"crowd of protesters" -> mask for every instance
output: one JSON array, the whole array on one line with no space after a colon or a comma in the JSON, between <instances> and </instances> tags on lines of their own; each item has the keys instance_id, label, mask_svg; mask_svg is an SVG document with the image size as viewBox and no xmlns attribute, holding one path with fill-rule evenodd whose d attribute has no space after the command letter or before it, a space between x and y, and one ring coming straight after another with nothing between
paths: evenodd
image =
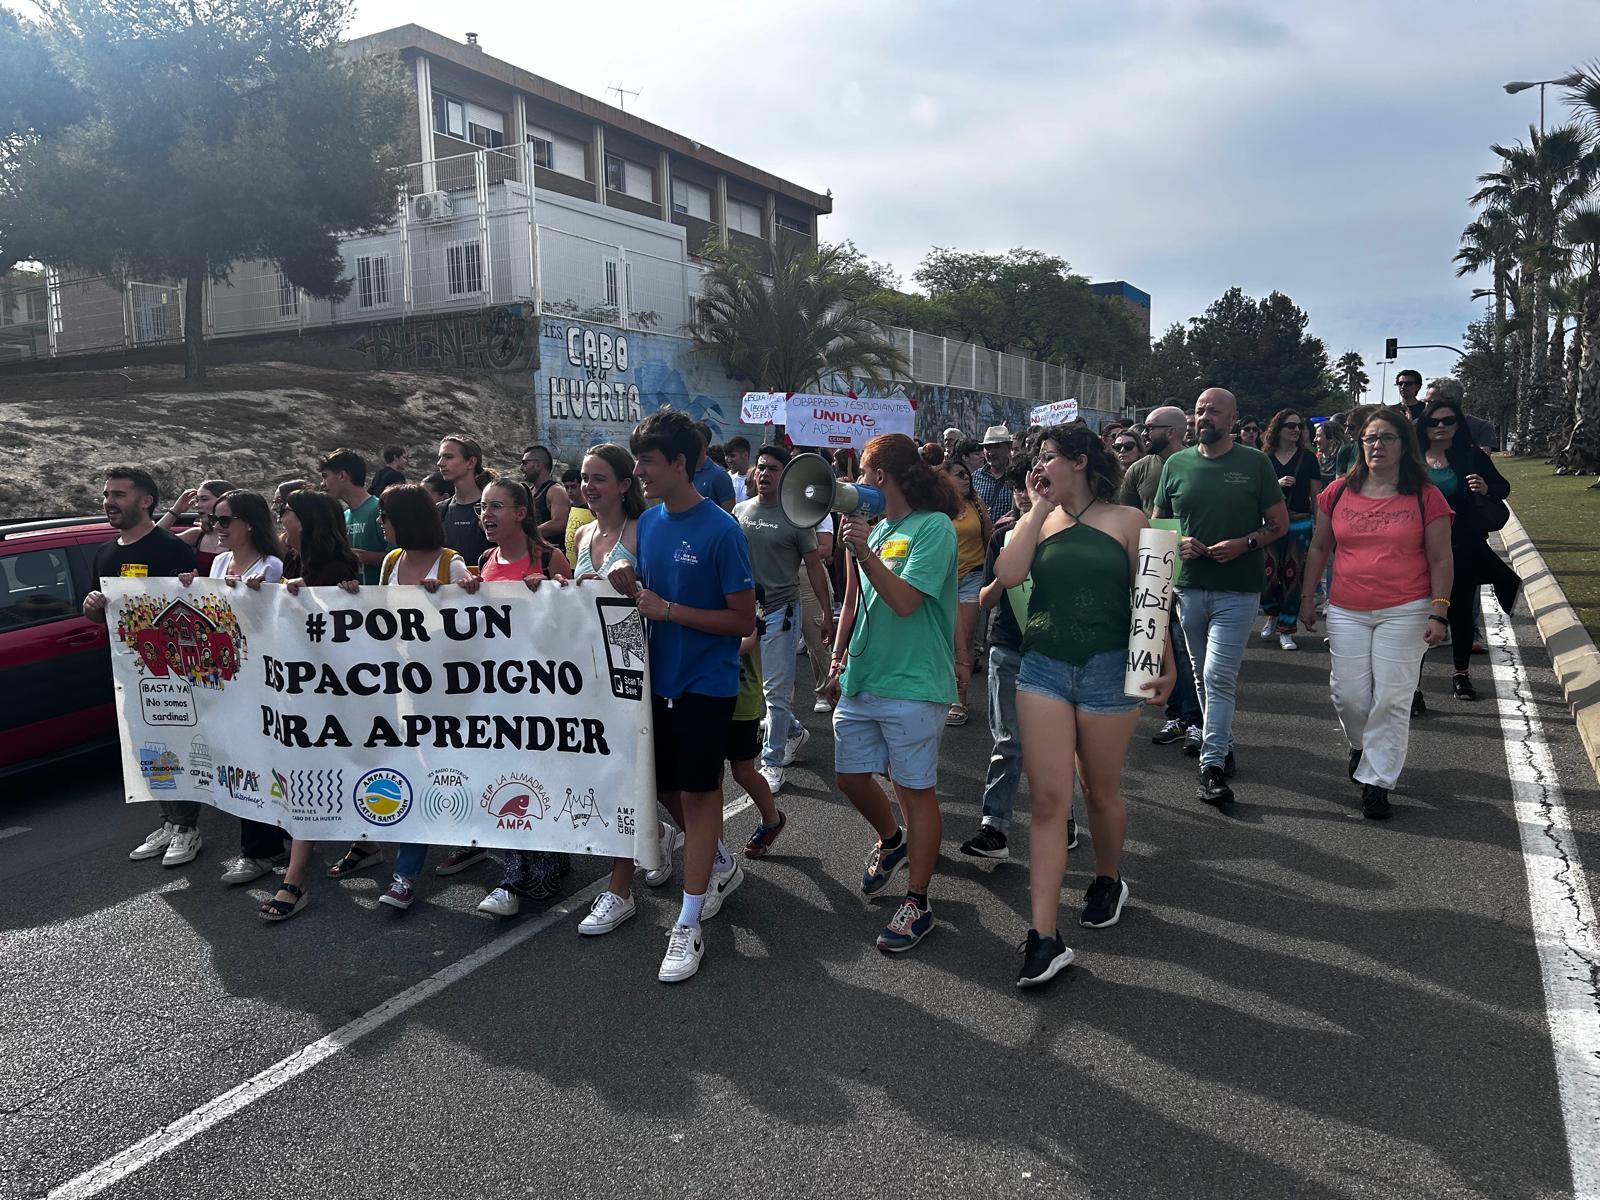
<instances>
[{"instance_id":1,"label":"crowd of protesters","mask_svg":"<svg viewBox=\"0 0 1600 1200\"><path fill-rule=\"evenodd\" d=\"M317 460L319 481L286 480L268 497L207 478L162 514L156 482L137 466L107 469L103 511L120 536L100 548L98 574L212 578L247 587L456 587L474 593L484 580L555 586L602 579L635 602L647 623L661 865L646 871L621 858L577 929L589 938L613 932L638 912L634 882L658 889L681 870L682 899L657 976L674 983L695 975L706 953L701 931L745 878L740 860L767 856L790 821L776 801L811 738L794 696L800 658L809 659L813 712L832 715L835 784L873 831L859 887L869 900L906 885L875 943L888 954L909 951L936 926L932 899L942 836L938 758L943 730L970 720L974 672L984 673L991 751L981 792L982 822L961 853L1004 860L1021 780L1029 781L1031 911L1017 984L1043 985L1073 960L1057 925L1063 875L1079 835L1075 791L1092 841L1095 869L1076 920L1092 930L1116 926L1130 895L1119 866L1129 820L1120 781L1141 708L1161 706L1166 717L1151 739L1198 758L1197 799L1220 807L1235 803L1233 717L1250 630L1288 652L1325 622L1331 696L1365 817L1389 818L1412 720L1427 711L1420 679L1426 649L1450 643L1453 697L1472 701L1477 598L1486 582L1509 607L1520 581L1487 541L1502 522L1508 485L1492 464L1493 431L1464 412L1459 384L1400 372L1401 405L1360 407L1318 422L1292 407L1250 418L1222 387L1152 409L1141 422L944 432L934 443L889 434L829 456L835 474L883 494L881 517L846 516L802 529L785 517L778 488L795 448L733 437L721 445L685 414L662 410L640 423L627 445L597 444L563 472L546 446L528 446L515 469L497 474L472 436L453 432L436 445L433 474L411 483L407 448L388 445L372 478L362 453L335 447ZM1153 524L1176 531L1179 559L1158 676L1133 697L1123 687L1140 534ZM259 916L282 922L306 907L314 846L266 823L240 820L239 847L220 877L232 886L284 872ZM509 850L478 910L499 918L560 892L567 855ZM164 801L161 824L129 856L179 866L200 854L199 806ZM402 911L414 904L431 847L396 844L382 905ZM737 856L723 837L724 767L755 804L760 820ZM335 881L377 866L388 851L360 841L325 871ZM443 848L434 873L453 875L488 857L481 847ZM104 620L106 598L93 592L84 613Z\"/></svg>"}]
</instances>

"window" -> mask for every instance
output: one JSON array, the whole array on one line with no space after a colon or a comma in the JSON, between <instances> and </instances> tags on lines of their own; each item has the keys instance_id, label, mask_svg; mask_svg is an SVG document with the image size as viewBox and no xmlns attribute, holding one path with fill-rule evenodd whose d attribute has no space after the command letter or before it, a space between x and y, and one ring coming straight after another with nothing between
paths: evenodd
<instances>
[{"instance_id":1,"label":"window","mask_svg":"<svg viewBox=\"0 0 1600 1200\"><path fill-rule=\"evenodd\" d=\"M384 254L357 257L356 263L358 307L365 310L390 304L389 254Z\"/></svg>"},{"instance_id":2,"label":"window","mask_svg":"<svg viewBox=\"0 0 1600 1200\"><path fill-rule=\"evenodd\" d=\"M435 132L463 139L467 138L467 121L465 102L448 97L436 91L433 95L433 127Z\"/></svg>"},{"instance_id":3,"label":"window","mask_svg":"<svg viewBox=\"0 0 1600 1200\"><path fill-rule=\"evenodd\" d=\"M281 318L289 318L297 316L299 311L299 297L298 290L281 270L276 274L277 292L277 315Z\"/></svg>"},{"instance_id":4,"label":"window","mask_svg":"<svg viewBox=\"0 0 1600 1200\"><path fill-rule=\"evenodd\" d=\"M545 129L532 127L527 136L534 149L535 164L574 178L583 179L587 178L585 166L586 159L584 142L557 134Z\"/></svg>"},{"instance_id":5,"label":"window","mask_svg":"<svg viewBox=\"0 0 1600 1200\"><path fill-rule=\"evenodd\" d=\"M620 157L607 154L605 162L606 185L608 189L622 192L626 191L625 163Z\"/></svg>"},{"instance_id":6,"label":"window","mask_svg":"<svg viewBox=\"0 0 1600 1200\"><path fill-rule=\"evenodd\" d=\"M626 298L626 310L631 311L633 306L632 289L632 264L620 262L613 258L608 258L603 261L604 272L603 279L603 302L605 306L623 310L622 300Z\"/></svg>"},{"instance_id":7,"label":"window","mask_svg":"<svg viewBox=\"0 0 1600 1200\"><path fill-rule=\"evenodd\" d=\"M777 228L784 229L803 234L810 234L810 229L808 223L802 220L778 212L775 216Z\"/></svg>"},{"instance_id":8,"label":"window","mask_svg":"<svg viewBox=\"0 0 1600 1200\"><path fill-rule=\"evenodd\" d=\"M709 189L682 179L673 179L672 184L672 202L673 212L707 221L711 220L711 193Z\"/></svg>"},{"instance_id":9,"label":"window","mask_svg":"<svg viewBox=\"0 0 1600 1200\"><path fill-rule=\"evenodd\" d=\"M633 162L616 155L607 154L605 159L606 175L606 185L609 190L621 192L635 198L648 201L654 198L653 180L654 174L651 168Z\"/></svg>"},{"instance_id":10,"label":"window","mask_svg":"<svg viewBox=\"0 0 1600 1200\"><path fill-rule=\"evenodd\" d=\"M535 166L550 169L554 169L555 157L555 149L552 141L531 133L527 136L531 152L531 156Z\"/></svg>"},{"instance_id":11,"label":"window","mask_svg":"<svg viewBox=\"0 0 1600 1200\"><path fill-rule=\"evenodd\" d=\"M463 241L447 244L446 249L446 258L448 293L452 297L476 294L483 292L481 245L478 241Z\"/></svg>"},{"instance_id":12,"label":"window","mask_svg":"<svg viewBox=\"0 0 1600 1200\"><path fill-rule=\"evenodd\" d=\"M762 210L758 206L730 198L728 202L727 226L730 230L741 232L757 237L763 236Z\"/></svg>"},{"instance_id":13,"label":"window","mask_svg":"<svg viewBox=\"0 0 1600 1200\"><path fill-rule=\"evenodd\" d=\"M77 615L66 549L28 550L18 554L0 557L0 628L10 629L64 619Z\"/></svg>"}]
</instances>

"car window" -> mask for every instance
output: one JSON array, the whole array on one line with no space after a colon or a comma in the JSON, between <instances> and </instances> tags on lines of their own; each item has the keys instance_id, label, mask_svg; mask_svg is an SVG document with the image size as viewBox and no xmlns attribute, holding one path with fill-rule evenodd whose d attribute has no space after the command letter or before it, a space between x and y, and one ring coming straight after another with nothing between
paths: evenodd
<instances>
[{"instance_id":1,"label":"car window","mask_svg":"<svg viewBox=\"0 0 1600 1200\"><path fill-rule=\"evenodd\" d=\"M73 616L78 613L66 547L0 554L0 632Z\"/></svg>"}]
</instances>

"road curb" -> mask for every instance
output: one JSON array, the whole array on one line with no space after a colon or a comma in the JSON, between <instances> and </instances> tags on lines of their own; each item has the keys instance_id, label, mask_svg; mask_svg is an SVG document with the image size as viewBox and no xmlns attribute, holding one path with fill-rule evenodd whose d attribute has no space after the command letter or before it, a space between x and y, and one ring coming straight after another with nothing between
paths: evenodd
<instances>
[{"instance_id":1,"label":"road curb","mask_svg":"<svg viewBox=\"0 0 1600 1200\"><path fill-rule=\"evenodd\" d=\"M1523 583L1524 593L1542 638L1551 657L1553 668L1574 719L1589 762L1600 783L1600 653L1546 562L1513 511L1500 536Z\"/></svg>"}]
</instances>

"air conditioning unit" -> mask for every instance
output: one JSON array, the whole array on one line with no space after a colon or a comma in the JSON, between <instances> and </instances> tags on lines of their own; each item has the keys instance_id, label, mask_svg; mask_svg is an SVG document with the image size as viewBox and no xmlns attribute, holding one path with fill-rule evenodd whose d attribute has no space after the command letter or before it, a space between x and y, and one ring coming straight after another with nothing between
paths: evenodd
<instances>
[{"instance_id":1,"label":"air conditioning unit","mask_svg":"<svg viewBox=\"0 0 1600 1200\"><path fill-rule=\"evenodd\" d=\"M427 222L450 218L453 210L453 202L449 193L441 191L416 194L409 198L409 216L412 221Z\"/></svg>"}]
</instances>

